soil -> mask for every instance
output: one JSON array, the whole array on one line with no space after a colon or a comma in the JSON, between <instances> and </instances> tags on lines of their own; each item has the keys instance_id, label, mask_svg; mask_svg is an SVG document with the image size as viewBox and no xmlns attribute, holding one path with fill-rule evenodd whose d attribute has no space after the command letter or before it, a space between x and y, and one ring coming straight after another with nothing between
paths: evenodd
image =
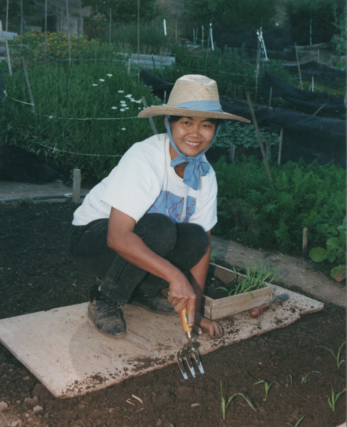
<instances>
[{"instance_id":1,"label":"soil","mask_svg":"<svg viewBox=\"0 0 347 427\"><path fill-rule=\"evenodd\" d=\"M301 427L337 427L345 421L346 402L344 393L337 402L335 414L329 407L328 400L333 390L340 393L345 387L345 361L339 370L332 355L324 346L336 352L345 340L345 308L326 302L324 311L304 316L293 324L212 352L202 357L205 374L186 381L182 378L176 364L130 379L106 389L68 400L59 400L53 397L25 367L7 350L0 344L0 402L5 402L9 407L0 414L0 425L47 426L88 426L140 427L153 426L200 427L223 426L221 407L221 383L224 397L229 397L237 393L243 393L257 409L252 410L239 395L228 405L225 425L236 427L255 426L274 427L294 424L302 417ZM88 301L89 289L97 279L67 255L68 233L75 205L67 201L68 202L0 204L0 270L2 279L0 289L0 319ZM279 383L273 385L265 402L264 399L264 384L253 385L260 380ZM321 372L311 374L306 383L302 383L302 377L313 371Z\"/></svg>"}]
</instances>

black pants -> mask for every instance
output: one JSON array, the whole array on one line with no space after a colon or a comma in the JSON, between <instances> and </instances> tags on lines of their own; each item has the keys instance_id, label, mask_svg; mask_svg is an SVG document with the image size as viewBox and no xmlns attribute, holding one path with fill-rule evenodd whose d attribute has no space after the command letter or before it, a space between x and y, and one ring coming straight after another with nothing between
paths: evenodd
<instances>
[{"instance_id":1,"label":"black pants","mask_svg":"<svg viewBox=\"0 0 347 427\"><path fill-rule=\"evenodd\" d=\"M101 291L116 303L123 305L128 302L135 289L142 281L163 288L169 284L127 261L107 246L108 219L101 219L92 222L85 226L72 226L70 234L70 254L74 257L86 261L95 272L103 276L101 284ZM153 252L169 261L183 272L188 271L196 265L206 252L208 241L207 235L200 225L185 223L175 223L163 214L145 214L135 225L134 231Z\"/></svg>"}]
</instances>

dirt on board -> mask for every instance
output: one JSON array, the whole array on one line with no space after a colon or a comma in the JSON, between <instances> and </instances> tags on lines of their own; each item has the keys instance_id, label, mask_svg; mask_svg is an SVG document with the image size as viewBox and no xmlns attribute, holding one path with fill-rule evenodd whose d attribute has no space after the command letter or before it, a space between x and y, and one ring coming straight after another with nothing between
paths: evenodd
<instances>
[{"instance_id":1,"label":"dirt on board","mask_svg":"<svg viewBox=\"0 0 347 427\"><path fill-rule=\"evenodd\" d=\"M176 364L130 379L106 389L68 400L59 400L53 397L38 381L10 352L0 344L0 426L100 426L133 427L159 426L192 427L231 426L236 427L255 426L274 427L294 425L303 417L299 427L337 427L345 421L345 394L340 395L333 412L329 405L333 391L338 394L345 389L345 361L339 367L329 348L336 354L345 339L345 308L325 302L325 310L304 316L293 324L212 352L202 357L205 374L186 381L182 378ZM88 301L89 289L97 280L95 276L71 259L67 253L69 228L75 206L69 202L61 203L42 203L0 204L0 319ZM221 406L221 385L224 399L241 392L256 409L254 411L240 395L235 396L227 408L225 421L223 425ZM253 385L260 381L273 382L266 400L264 383ZM346 358L345 349L341 348L340 361ZM305 382L301 379L309 374Z\"/></svg>"}]
</instances>

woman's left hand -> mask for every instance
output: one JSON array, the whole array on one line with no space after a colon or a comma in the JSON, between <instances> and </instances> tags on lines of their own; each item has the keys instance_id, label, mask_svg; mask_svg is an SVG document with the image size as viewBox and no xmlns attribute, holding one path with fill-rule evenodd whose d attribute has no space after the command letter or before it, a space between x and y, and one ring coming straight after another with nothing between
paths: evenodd
<instances>
[{"instance_id":1,"label":"woman's left hand","mask_svg":"<svg viewBox=\"0 0 347 427\"><path fill-rule=\"evenodd\" d=\"M195 322L193 327L193 331L196 333L200 335L202 332L202 330L207 330L212 338L218 338L222 337L223 333L223 331L220 325L216 322L210 320L204 317L199 314L195 314Z\"/></svg>"}]
</instances>

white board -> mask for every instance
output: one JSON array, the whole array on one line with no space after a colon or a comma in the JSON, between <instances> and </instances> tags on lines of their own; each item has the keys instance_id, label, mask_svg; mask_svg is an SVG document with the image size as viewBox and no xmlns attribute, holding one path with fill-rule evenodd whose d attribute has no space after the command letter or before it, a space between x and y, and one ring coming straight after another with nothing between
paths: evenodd
<instances>
[{"instance_id":1,"label":"white board","mask_svg":"<svg viewBox=\"0 0 347 427\"><path fill-rule=\"evenodd\" d=\"M59 398L75 397L96 390L101 389L129 378L175 363L178 350L187 342L177 314L167 316L154 314L139 307L128 305L124 307L124 315L127 325L128 337L118 340L111 339L99 333L87 316L87 303L86 303L0 320L0 342L32 372L53 395ZM222 339L212 339L205 333L198 338L202 355L222 347L274 329L284 327L296 321L301 315L323 310L322 303L276 286L276 295L286 292L291 298L281 306L275 303L273 309L267 311L260 317L253 319L247 312L219 321L225 331Z\"/></svg>"}]
</instances>

